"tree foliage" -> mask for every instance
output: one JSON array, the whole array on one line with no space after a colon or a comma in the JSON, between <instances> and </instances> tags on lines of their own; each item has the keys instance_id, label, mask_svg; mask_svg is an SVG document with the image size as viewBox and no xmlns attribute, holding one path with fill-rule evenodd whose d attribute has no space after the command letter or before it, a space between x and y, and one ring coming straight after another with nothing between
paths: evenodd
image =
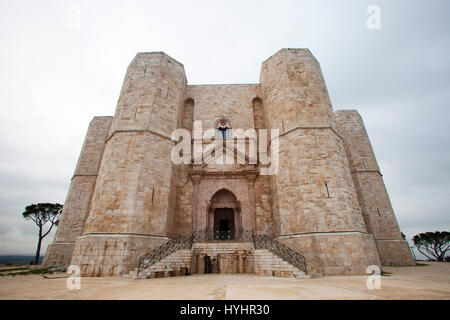
<instances>
[{"instance_id":1,"label":"tree foliage","mask_svg":"<svg viewBox=\"0 0 450 320\"><path fill-rule=\"evenodd\" d=\"M418 251L431 260L444 261L446 253L450 248L450 232L444 231L441 232L437 231L435 232L430 232L420 233L414 236L413 239L414 243L418 250Z\"/></svg>"},{"instance_id":2,"label":"tree foliage","mask_svg":"<svg viewBox=\"0 0 450 320\"><path fill-rule=\"evenodd\" d=\"M59 221L62 211L62 205L58 203L39 203L37 204L32 204L26 207L23 213L23 217L28 220L32 220L39 228L39 236L35 259L34 264L39 264L40 251L41 247L42 239L49 234L53 227L58 225ZM49 223L48 231L44 231L44 226Z\"/></svg>"}]
</instances>

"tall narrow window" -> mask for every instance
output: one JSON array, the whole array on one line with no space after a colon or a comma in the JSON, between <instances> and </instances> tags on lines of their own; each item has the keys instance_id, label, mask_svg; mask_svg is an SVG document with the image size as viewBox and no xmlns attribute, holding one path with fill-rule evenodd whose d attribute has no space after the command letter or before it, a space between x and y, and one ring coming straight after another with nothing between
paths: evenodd
<instances>
[{"instance_id":1,"label":"tall narrow window","mask_svg":"<svg viewBox=\"0 0 450 320\"><path fill-rule=\"evenodd\" d=\"M217 132L216 136L220 139L230 138L231 136L231 127L228 121L224 120L219 120L216 126Z\"/></svg>"},{"instance_id":2,"label":"tall narrow window","mask_svg":"<svg viewBox=\"0 0 450 320\"><path fill-rule=\"evenodd\" d=\"M218 129L219 131L219 136L222 138L227 138L227 129L225 128L220 128Z\"/></svg>"}]
</instances>

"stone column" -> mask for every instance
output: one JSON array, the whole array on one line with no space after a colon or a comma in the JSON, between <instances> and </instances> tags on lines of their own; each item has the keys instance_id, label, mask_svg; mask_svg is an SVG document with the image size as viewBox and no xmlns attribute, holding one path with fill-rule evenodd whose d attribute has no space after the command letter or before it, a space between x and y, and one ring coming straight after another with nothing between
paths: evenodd
<instances>
[{"instance_id":1,"label":"stone column","mask_svg":"<svg viewBox=\"0 0 450 320\"><path fill-rule=\"evenodd\" d=\"M251 215L252 227L251 231L256 232L256 221L255 200L255 181L257 174L256 172L247 172L246 175L248 186L249 207L250 215ZM248 231L246 230L241 230L244 231Z\"/></svg>"},{"instance_id":2,"label":"stone column","mask_svg":"<svg viewBox=\"0 0 450 320\"><path fill-rule=\"evenodd\" d=\"M202 230L198 230L198 217L197 213L198 209L199 191L199 185L201 178L201 173L192 173L191 175L191 179L193 183L194 187L193 193L194 191L192 210L192 232L200 231Z\"/></svg>"}]
</instances>

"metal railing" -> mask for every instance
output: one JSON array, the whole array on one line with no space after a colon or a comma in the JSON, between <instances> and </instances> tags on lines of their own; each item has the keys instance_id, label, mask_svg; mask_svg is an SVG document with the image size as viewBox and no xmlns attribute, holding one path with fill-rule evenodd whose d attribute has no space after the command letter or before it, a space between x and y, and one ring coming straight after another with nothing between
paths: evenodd
<instances>
[{"instance_id":1,"label":"metal railing","mask_svg":"<svg viewBox=\"0 0 450 320\"><path fill-rule=\"evenodd\" d=\"M266 235L256 235L253 237L253 241L255 249L266 249L268 250L282 259L288 262L307 274L307 266L305 257L301 254L294 250L288 247L274 239L271 238Z\"/></svg>"},{"instance_id":2,"label":"metal railing","mask_svg":"<svg viewBox=\"0 0 450 320\"><path fill-rule=\"evenodd\" d=\"M171 254L181 249L191 249L193 242L193 236L186 236L184 237L178 237L169 241L140 257L139 262L138 268L137 275L144 270Z\"/></svg>"},{"instance_id":3,"label":"metal railing","mask_svg":"<svg viewBox=\"0 0 450 320\"><path fill-rule=\"evenodd\" d=\"M305 257L301 254L288 247L274 239L266 235L255 235L253 231L241 231L237 232L225 231L194 231L191 236L181 236L169 241L140 257L138 267L137 276L141 272L178 250L183 249L191 249L194 242L200 243L205 242L219 242L224 241L247 242L253 242L255 249L266 249L286 261L290 263L307 274L307 266Z\"/></svg>"},{"instance_id":4,"label":"metal railing","mask_svg":"<svg viewBox=\"0 0 450 320\"><path fill-rule=\"evenodd\" d=\"M223 241L246 242L253 242L253 231L241 231L237 232L225 231L197 231L192 234L195 242L206 242Z\"/></svg>"}]
</instances>

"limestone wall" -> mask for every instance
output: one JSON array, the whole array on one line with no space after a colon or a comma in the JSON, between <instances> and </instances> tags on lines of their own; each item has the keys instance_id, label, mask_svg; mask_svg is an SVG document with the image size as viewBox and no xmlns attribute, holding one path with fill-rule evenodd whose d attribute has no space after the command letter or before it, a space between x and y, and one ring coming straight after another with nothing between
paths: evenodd
<instances>
[{"instance_id":1,"label":"limestone wall","mask_svg":"<svg viewBox=\"0 0 450 320\"><path fill-rule=\"evenodd\" d=\"M174 236L179 235L188 235L192 233L193 193L194 191L192 182L189 173L191 166L190 164L175 165L177 178L175 182L175 194L174 192L175 211L172 222L173 234ZM191 131L193 126L195 102L192 98L187 98L185 93L185 99L179 111L178 128L184 128Z\"/></svg>"},{"instance_id":2,"label":"limestone wall","mask_svg":"<svg viewBox=\"0 0 450 320\"><path fill-rule=\"evenodd\" d=\"M233 128L240 128L244 130L254 128L253 121L253 109L252 100L259 95L259 84L247 84L243 85L238 84L234 85L192 85L187 87L186 98L191 98L195 101L194 116L194 120L201 120L203 125L204 130L214 127L215 120L222 117L229 119Z\"/></svg>"},{"instance_id":3,"label":"limestone wall","mask_svg":"<svg viewBox=\"0 0 450 320\"><path fill-rule=\"evenodd\" d=\"M380 264L373 240L366 231L344 148L342 138L337 132L330 101L318 63L307 49L283 49L263 62L260 79L265 112L268 116L269 128L280 128L279 172L272 179L274 225L276 236L304 235L300 238L294 237L287 244L299 250L318 270L328 274L351 273L359 273L371 264ZM329 254L323 244L335 238L335 232L353 232L356 236L347 238L348 244L340 247L339 259L352 265L351 269L333 269L336 258ZM368 249L364 256L354 254L355 251L361 253ZM317 244L308 247L308 242Z\"/></svg>"},{"instance_id":4,"label":"limestone wall","mask_svg":"<svg viewBox=\"0 0 450 320\"><path fill-rule=\"evenodd\" d=\"M178 169L178 177L175 183L176 185L175 199L176 205L173 228L175 234L180 235L188 235L192 233L193 195L194 191L193 188L193 184L188 174L189 170L189 165L179 165L177 169Z\"/></svg>"},{"instance_id":5,"label":"limestone wall","mask_svg":"<svg viewBox=\"0 0 450 320\"><path fill-rule=\"evenodd\" d=\"M367 266L374 265L382 266L378 255L377 248L372 235L360 232L328 232L322 233L303 234L288 236L282 236L276 239L282 243L303 254L306 257L308 274L313 273L321 273L325 275L362 274L367 274Z\"/></svg>"},{"instance_id":6,"label":"limestone wall","mask_svg":"<svg viewBox=\"0 0 450 320\"><path fill-rule=\"evenodd\" d=\"M112 117L94 117L89 126L74 174L66 200L64 204L63 211L56 233L54 240L47 249L43 265L67 265L70 261L72 255L73 247L78 236L82 234L86 219L88 215L90 201L97 177L99 167L102 157L106 140L112 121Z\"/></svg>"},{"instance_id":7,"label":"limestone wall","mask_svg":"<svg viewBox=\"0 0 450 320\"><path fill-rule=\"evenodd\" d=\"M171 168L170 157L171 145L167 140L149 132L134 131L136 132L125 132L114 136L108 141L104 155L104 161L100 170L89 217L86 223L84 233L103 232L148 234L153 235L166 235L168 216L170 208L169 198L171 186Z\"/></svg>"},{"instance_id":8,"label":"limestone wall","mask_svg":"<svg viewBox=\"0 0 450 320\"><path fill-rule=\"evenodd\" d=\"M180 115L183 121L179 121L179 126L188 129L192 129L192 121L198 120L202 121L202 125L203 131L214 128L217 120L221 118L226 118L230 122L233 129L241 129L246 130L253 127L253 106L252 102L260 93L258 84L243 85L237 84L235 85L191 85L187 86L185 94L182 113L181 111ZM174 233L179 234L189 234L192 230L193 209L192 205L194 201L193 197L194 187L189 176L190 165L177 165L178 174L176 182L176 206L174 222ZM236 172L242 170L241 165L237 164L233 165L219 165L212 163L202 167L202 170L212 172ZM248 192L245 180L241 186L236 188L240 190L239 191L238 197L243 198L244 203L248 203ZM230 184L236 185L237 181L231 180L226 182L222 179L215 179L214 185L215 191ZM201 198L197 203L200 213L200 217L204 219L206 214L205 201L211 200ZM202 189L211 188L211 180L208 182L201 182ZM198 219L199 226L205 227L206 220ZM210 143L205 141L204 148Z\"/></svg>"},{"instance_id":9,"label":"limestone wall","mask_svg":"<svg viewBox=\"0 0 450 320\"><path fill-rule=\"evenodd\" d=\"M175 189L176 171L170 157L172 146L170 135L177 126L179 109L182 103L186 82L183 66L163 53L139 53L129 66L105 148L104 155L93 196L93 200L82 238L76 242L72 263L82 265L84 274L108 275L126 272L137 263L138 255L134 256L138 251L141 255L162 242L160 239L167 239L171 232L175 207L174 195ZM96 270L101 263L101 272ZM128 261L133 255L133 262ZM108 249L104 248L108 243Z\"/></svg>"},{"instance_id":10,"label":"limestone wall","mask_svg":"<svg viewBox=\"0 0 450 320\"><path fill-rule=\"evenodd\" d=\"M279 128L281 133L287 132L298 127L331 127L335 130L335 125L332 118L333 114L331 104L318 62L307 49L282 49L272 56L263 62L260 77L261 89L264 96L263 102L268 121L269 128Z\"/></svg>"},{"instance_id":11,"label":"limestone wall","mask_svg":"<svg viewBox=\"0 0 450 320\"><path fill-rule=\"evenodd\" d=\"M349 160L353 178L355 184L367 229L375 238L380 256L383 265L410 265L414 264L411 253L406 241L403 241L395 215L375 156L363 122L357 111L353 110L339 110L335 112L339 132L344 138L345 149Z\"/></svg>"},{"instance_id":12,"label":"limestone wall","mask_svg":"<svg viewBox=\"0 0 450 320\"><path fill-rule=\"evenodd\" d=\"M256 230L259 233L268 235L272 237L274 230L273 224L272 207L272 195L270 181L271 180L270 176L258 176L255 181L255 193L255 208Z\"/></svg>"},{"instance_id":13,"label":"limestone wall","mask_svg":"<svg viewBox=\"0 0 450 320\"><path fill-rule=\"evenodd\" d=\"M275 185L277 202L274 206L280 221L278 233L282 235L308 232L353 231L365 232L364 224L352 180L341 137L336 134L334 120L330 115L331 107L326 91L322 86L321 73L316 61L307 50L294 50L286 49L279 52L264 62L261 73L261 82L265 95L264 103L267 109L270 128L280 128L280 167L278 173L272 177Z\"/></svg>"},{"instance_id":14,"label":"limestone wall","mask_svg":"<svg viewBox=\"0 0 450 320\"><path fill-rule=\"evenodd\" d=\"M73 253L71 264L76 265L80 267L81 276L115 276L124 274L138 267L139 258L146 253L168 241L168 237L161 237L114 233L109 234L89 234L78 237Z\"/></svg>"}]
</instances>

